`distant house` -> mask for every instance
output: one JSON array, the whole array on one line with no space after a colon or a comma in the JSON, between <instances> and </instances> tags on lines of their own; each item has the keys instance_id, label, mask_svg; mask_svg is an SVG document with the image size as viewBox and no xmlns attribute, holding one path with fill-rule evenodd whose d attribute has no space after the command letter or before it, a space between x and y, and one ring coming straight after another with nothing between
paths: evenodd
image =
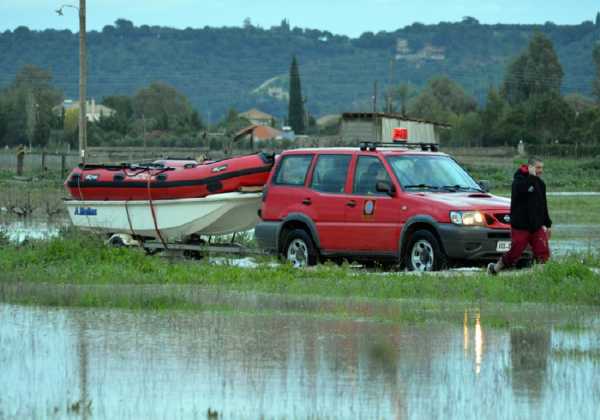
<instances>
[{"instance_id":1,"label":"distant house","mask_svg":"<svg viewBox=\"0 0 600 420\"><path fill-rule=\"evenodd\" d=\"M440 135L440 130L450 127L448 125L424 120L409 118L400 114L392 113L353 112L342 114L342 121L340 133L343 141L350 144L357 143L364 141L391 142L394 128L407 128L408 136L407 142L411 143L439 143Z\"/></svg>"},{"instance_id":2,"label":"distant house","mask_svg":"<svg viewBox=\"0 0 600 420\"><path fill-rule=\"evenodd\" d=\"M270 126L275 119L272 115L263 112L254 108L239 114L239 117L245 118L249 121L254 125L266 126Z\"/></svg>"},{"instance_id":3,"label":"distant house","mask_svg":"<svg viewBox=\"0 0 600 420\"><path fill-rule=\"evenodd\" d=\"M406 39L398 38L396 42L396 60L403 60L415 62L428 60L439 61L445 60L445 47L437 47L426 43L424 47L417 51L412 51L407 40Z\"/></svg>"},{"instance_id":4,"label":"distant house","mask_svg":"<svg viewBox=\"0 0 600 420\"><path fill-rule=\"evenodd\" d=\"M249 140L253 142L259 142L263 141L281 139L284 137L283 132L274 128L262 125L251 125L237 132L234 136L234 141L240 141Z\"/></svg>"},{"instance_id":5,"label":"distant house","mask_svg":"<svg viewBox=\"0 0 600 420\"><path fill-rule=\"evenodd\" d=\"M91 99L86 101L86 116L88 121L93 122L97 122L103 117L109 117L115 114L117 112L113 109L100 104L96 104L95 100ZM80 105L80 101L65 100L62 105L54 108L55 113L60 113L63 109L66 111L72 109L79 109Z\"/></svg>"}]
</instances>

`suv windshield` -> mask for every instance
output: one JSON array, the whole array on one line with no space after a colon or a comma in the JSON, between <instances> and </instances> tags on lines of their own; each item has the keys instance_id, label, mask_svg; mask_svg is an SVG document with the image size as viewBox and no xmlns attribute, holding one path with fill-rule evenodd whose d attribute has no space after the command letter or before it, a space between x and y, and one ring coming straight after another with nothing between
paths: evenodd
<instances>
[{"instance_id":1,"label":"suv windshield","mask_svg":"<svg viewBox=\"0 0 600 420\"><path fill-rule=\"evenodd\" d=\"M448 192L465 191L482 191L480 187L462 167L449 157L441 156L408 155L410 156L391 156L387 158L389 164L402 187L407 190L428 190Z\"/></svg>"}]
</instances>

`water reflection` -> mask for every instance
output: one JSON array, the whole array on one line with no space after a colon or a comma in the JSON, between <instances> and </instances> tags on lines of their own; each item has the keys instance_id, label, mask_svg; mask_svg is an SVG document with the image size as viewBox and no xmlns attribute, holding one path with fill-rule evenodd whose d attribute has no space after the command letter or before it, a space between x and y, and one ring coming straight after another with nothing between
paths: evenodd
<instances>
[{"instance_id":1,"label":"water reflection","mask_svg":"<svg viewBox=\"0 0 600 420\"><path fill-rule=\"evenodd\" d=\"M0 417L15 418L69 417L74 415L86 418L206 418L209 411L225 418L499 418L594 418L600 395L589 390L600 389L600 364L590 359L556 358L548 356L553 345L555 354L563 347L594 350L600 344L595 331L570 333L485 328L485 313L465 311L464 326L443 324L398 325L364 321L312 318L282 315L255 315L226 313L162 312L136 312L109 310L37 309L0 304Z\"/></svg>"},{"instance_id":2,"label":"water reflection","mask_svg":"<svg viewBox=\"0 0 600 420\"><path fill-rule=\"evenodd\" d=\"M514 329L510 331L510 346L512 381L512 388L516 395L521 396L525 396L538 401L542 397L548 364L548 358L551 346L551 332L547 330L536 330Z\"/></svg>"},{"instance_id":3,"label":"water reflection","mask_svg":"<svg viewBox=\"0 0 600 420\"><path fill-rule=\"evenodd\" d=\"M479 374L481 370L482 357L483 353L483 336L480 321L480 314L478 313L476 317L475 332L475 353L476 373Z\"/></svg>"},{"instance_id":4,"label":"water reflection","mask_svg":"<svg viewBox=\"0 0 600 420\"><path fill-rule=\"evenodd\" d=\"M474 322L474 335L473 339L474 343L474 354L475 372L478 376L481 371L481 367L483 355L484 343L484 337L481 325L481 316L479 312L476 312ZM463 332L463 349L465 356L469 356L469 344L471 340L469 333L469 327L471 320L466 309L464 313Z\"/></svg>"}]
</instances>

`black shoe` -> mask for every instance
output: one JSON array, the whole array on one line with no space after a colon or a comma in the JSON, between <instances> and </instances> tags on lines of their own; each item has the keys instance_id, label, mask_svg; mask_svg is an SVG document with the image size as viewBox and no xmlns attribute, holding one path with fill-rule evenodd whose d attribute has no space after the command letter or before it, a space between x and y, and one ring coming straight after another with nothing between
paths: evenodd
<instances>
[{"instance_id":1,"label":"black shoe","mask_svg":"<svg viewBox=\"0 0 600 420\"><path fill-rule=\"evenodd\" d=\"M487 273L494 276L498 274L498 270L497 272L495 268L495 263L491 262L493 263L489 263L487 267Z\"/></svg>"}]
</instances>

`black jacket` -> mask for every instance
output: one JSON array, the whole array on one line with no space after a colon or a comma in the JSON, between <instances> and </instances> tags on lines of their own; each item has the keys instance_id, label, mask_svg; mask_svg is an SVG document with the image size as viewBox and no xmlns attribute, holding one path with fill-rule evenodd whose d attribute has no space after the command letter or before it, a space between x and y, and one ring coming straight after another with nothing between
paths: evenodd
<instances>
[{"instance_id":1,"label":"black jacket","mask_svg":"<svg viewBox=\"0 0 600 420\"><path fill-rule=\"evenodd\" d=\"M512 185L511 206L511 224L512 228L534 232L543 226L550 228L552 223L548 213L546 194L546 186L542 179L536 176L529 175L527 166L523 164L515 174Z\"/></svg>"}]
</instances>

